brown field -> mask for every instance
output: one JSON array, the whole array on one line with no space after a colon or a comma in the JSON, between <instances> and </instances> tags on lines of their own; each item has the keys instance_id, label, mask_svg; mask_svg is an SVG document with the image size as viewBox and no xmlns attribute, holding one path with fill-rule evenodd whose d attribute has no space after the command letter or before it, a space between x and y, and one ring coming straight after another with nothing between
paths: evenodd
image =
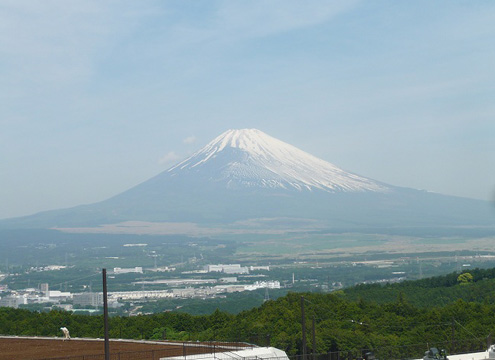
<instances>
[{"instance_id":1,"label":"brown field","mask_svg":"<svg viewBox=\"0 0 495 360\"><path fill-rule=\"evenodd\" d=\"M54 358L72 360L104 360L104 344L103 340L85 340L75 339L64 341L60 338L0 338L0 360L31 360L52 359ZM110 346L111 360L158 360L164 357L190 355L217 352L222 351L221 345L216 344L214 348L211 344L172 344L153 342L110 340Z\"/></svg>"}]
</instances>

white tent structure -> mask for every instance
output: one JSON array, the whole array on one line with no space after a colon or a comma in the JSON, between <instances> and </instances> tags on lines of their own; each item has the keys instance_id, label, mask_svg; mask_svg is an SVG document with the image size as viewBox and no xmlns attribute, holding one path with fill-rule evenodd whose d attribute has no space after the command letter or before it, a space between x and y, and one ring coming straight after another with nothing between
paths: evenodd
<instances>
[{"instance_id":1,"label":"white tent structure","mask_svg":"<svg viewBox=\"0 0 495 360\"><path fill-rule=\"evenodd\" d=\"M189 359L194 358L194 360L252 360L256 359L261 360L276 359L285 360L289 360L287 354L283 351L273 347L256 347L243 350L230 351L218 352L219 353L201 354L184 357L185 356L173 357L169 357L159 359L161 360L185 360Z\"/></svg>"}]
</instances>

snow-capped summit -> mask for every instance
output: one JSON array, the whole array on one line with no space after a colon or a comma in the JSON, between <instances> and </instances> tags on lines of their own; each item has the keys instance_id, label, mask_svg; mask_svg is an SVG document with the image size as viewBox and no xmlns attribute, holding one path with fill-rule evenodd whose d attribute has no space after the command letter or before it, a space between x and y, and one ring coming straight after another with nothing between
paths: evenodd
<instances>
[{"instance_id":1,"label":"snow-capped summit","mask_svg":"<svg viewBox=\"0 0 495 360\"><path fill-rule=\"evenodd\" d=\"M317 189L332 192L342 191L346 192L369 191L386 192L388 187L366 178L345 171L326 161L320 159L284 142L270 136L257 129L242 129L240 130L228 130L216 138L190 157L168 170L171 175L176 175L186 172L207 173L210 180L218 182L226 182L228 187L252 187L309 190Z\"/></svg>"}]
</instances>

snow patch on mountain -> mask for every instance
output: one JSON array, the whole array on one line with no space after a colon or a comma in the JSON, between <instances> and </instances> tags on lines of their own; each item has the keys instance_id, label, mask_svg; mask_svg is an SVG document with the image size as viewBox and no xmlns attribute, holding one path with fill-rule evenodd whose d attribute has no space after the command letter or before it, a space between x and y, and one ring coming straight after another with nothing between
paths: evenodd
<instances>
[{"instance_id":1,"label":"snow patch on mountain","mask_svg":"<svg viewBox=\"0 0 495 360\"><path fill-rule=\"evenodd\" d=\"M373 180L347 172L330 163L305 152L293 146L272 137L256 129L243 129L239 130L228 130L216 138L190 157L166 171L172 176L185 172L193 172L198 175L206 173L211 181L225 181L228 187L252 187L294 189L300 191L317 189L329 192L360 192L364 191L387 192L390 188Z\"/></svg>"}]
</instances>

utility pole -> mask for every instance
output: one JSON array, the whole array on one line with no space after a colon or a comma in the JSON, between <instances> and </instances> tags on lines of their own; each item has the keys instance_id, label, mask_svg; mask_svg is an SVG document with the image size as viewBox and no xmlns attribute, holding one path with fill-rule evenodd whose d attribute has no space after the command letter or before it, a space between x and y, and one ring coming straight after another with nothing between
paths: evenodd
<instances>
[{"instance_id":1,"label":"utility pole","mask_svg":"<svg viewBox=\"0 0 495 360\"><path fill-rule=\"evenodd\" d=\"M316 358L316 344L315 327L315 317L313 317L312 320L312 359L315 360Z\"/></svg>"},{"instance_id":2,"label":"utility pole","mask_svg":"<svg viewBox=\"0 0 495 360\"><path fill-rule=\"evenodd\" d=\"M105 360L110 360L109 339L108 315L108 311L107 290L107 284L106 269L104 268L102 269L103 283L103 294L104 316L104 342Z\"/></svg>"},{"instance_id":3,"label":"utility pole","mask_svg":"<svg viewBox=\"0 0 495 360\"><path fill-rule=\"evenodd\" d=\"M269 294L269 290L267 286L265 289L264 303L265 302L270 300Z\"/></svg>"},{"instance_id":4,"label":"utility pole","mask_svg":"<svg viewBox=\"0 0 495 360\"><path fill-rule=\"evenodd\" d=\"M454 354L455 352L455 320L453 316L452 319L452 343L451 348L452 346L451 353Z\"/></svg>"},{"instance_id":5,"label":"utility pole","mask_svg":"<svg viewBox=\"0 0 495 360\"><path fill-rule=\"evenodd\" d=\"M305 297L301 296L301 304L302 324L302 360L307 360L306 357L307 350L306 333L305 310L304 312L304 298Z\"/></svg>"}]
</instances>

